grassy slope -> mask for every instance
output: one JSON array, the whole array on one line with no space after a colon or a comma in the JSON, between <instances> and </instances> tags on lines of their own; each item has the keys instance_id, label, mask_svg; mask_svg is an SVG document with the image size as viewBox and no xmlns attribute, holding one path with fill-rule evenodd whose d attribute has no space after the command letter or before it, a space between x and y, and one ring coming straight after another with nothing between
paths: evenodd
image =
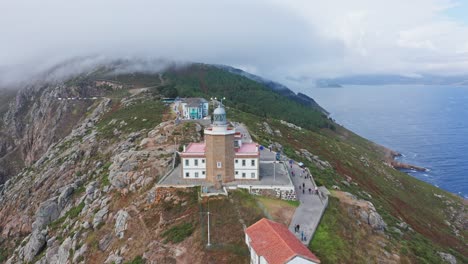
<instances>
[{"instance_id":1,"label":"grassy slope","mask_svg":"<svg viewBox=\"0 0 468 264\"><path fill-rule=\"evenodd\" d=\"M276 120L263 118L233 109L229 112L232 119L246 123L257 141L266 145L274 141L278 142L284 146L286 154L294 159L304 161L312 171L318 183L323 184L329 188L333 185L339 186L342 190L351 192L360 198L372 201L389 226L394 226L399 222L404 221L418 232L405 234L402 240L395 234L394 239L399 241L400 252L408 257L412 262L426 262L430 263L440 261L436 250L452 253L460 258L467 254L463 239L467 235L466 231L459 237L455 236L445 221L451 221L446 210L450 206L459 210L462 205L461 198L391 168L383 164L383 151L370 142L339 126L336 133L329 130L311 131L305 130L299 131L293 130L281 124ZM334 169L320 170L305 160L294 151L301 149L306 149L331 163ZM357 250L348 246L353 245L353 239L340 233L335 225L333 229L328 229L328 235L331 240L338 237L344 241L348 250ZM346 228L348 222L337 220L347 213L331 208L326 214L324 219L334 219L341 228ZM260 123L268 120L273 130L279 129L284 137L275 137L264 132ZM340 250L341 243L331 243L336 255L345 258L349 255L346 250ZM340 182L345 179L345 175L351 177L354 183L348 187ZM359 158L364 157L370 162L367 168ZM444 195L442 200L433 194ZM320 250L321 245L312 248ZM336 207L336 203L331 203L331 207ZM366 194L372 195L371 200Z\"/></svg>"}]
</instances>

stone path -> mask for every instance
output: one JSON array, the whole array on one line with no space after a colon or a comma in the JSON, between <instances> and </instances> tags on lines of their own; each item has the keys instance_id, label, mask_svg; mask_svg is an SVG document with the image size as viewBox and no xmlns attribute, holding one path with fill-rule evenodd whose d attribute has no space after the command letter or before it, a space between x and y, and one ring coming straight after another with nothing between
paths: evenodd
<instances>
[{"instance_id":1,"label":"stone path","mask_svg":"<svg viewBox=\"0 0 468 264\"><path fill-rule=\"evenodd\" d=\"M291 178L295 188L300 205L296 210L291 221L289 228L291 232L295 234L298 239L301 240L301 233L303 232L305 236L305 241L301 241L306 245L308 245L318 225L328 203L328 197L325 195L318 195L314 194L315 184L312 178L305 179L304 175L301 176L302 169L294 162L292 166L288 164L288 168L291 173ZM300 231L295 233L295 227L298 223L300 226ZM311 188L312 193L309 195L309 188ZM303 183L305 186L305 190L303 193ZM293 171L295 176L292 176Z\"/></svg>"}]
</instances>

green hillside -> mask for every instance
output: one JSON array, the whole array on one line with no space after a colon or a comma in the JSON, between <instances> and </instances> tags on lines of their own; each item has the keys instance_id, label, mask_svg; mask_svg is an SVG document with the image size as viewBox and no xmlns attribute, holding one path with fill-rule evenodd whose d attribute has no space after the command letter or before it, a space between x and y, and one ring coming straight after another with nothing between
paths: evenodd
<instances>
[{"instance_id":1,"label":"green hillside","mask_svg":"<svg viewBox=\"0 0 468 264\"><path fill-rule=\"evenodd\" d=\"M210 97L226 98L225 104L241 111L265 118L271 117L277 119L282 119L300 126L314 130L327 127L332 127L332 124L323 113L312 107L302 105L269 89L264 85L243 77L212 66L200 64L195 64L185 68L168 70L163 77L169 80L169 85L173 85L177 90L180 97L204 97L209 99Z\"/></svg>"},{"instance_id":2,"label":"green hillside","mask_svg":"<svg viewBox=\"0 0 468 264\"><path fill-rule=\"evenodd\" d=\"M467 262L468 252L465 247L467 231L462 229L460 235L453 224L463 222L464 203L461 198L414 178L383 163L385 150L381 147L333 123L322 114L314 109L299 104L273 92L261 84L210 66L197 64L186 68L166 72L164 76L177 90L180 96L186 97L201 96L207 98L214 96L226 97L229 109L229 118L246 123L257 141L265 145L277 142L283 146L285 154L292 158L305 162L315 175L317 181L331 190L333 185L362 199L371 201L388 225L389 251L398 252L403 262L420 263L435 263L441 259L437 252L448 252ZM339 206L334 202L325 217L327 219L340 218L333 229L324 230L320 228L318 240L335 236L343 240L346 250L338 250L339 243L331 245L330 251L324 250L323 258L330 253L345 257L347 250L356 251L357 244L351 242L363 230L350 228L349 223L356 220L346 217L346 207ZM321 170L298 153L302 148L331 163L332 169ZM262 126L262 122L267 122L273 130L279 130L282 136L269 135ZM296 130L282 124L279 120L285 120L306 129ZM320 252L321 246L316 240L312 242L312 249ZM407 228L399 232L401 223L408 224ZM363 249L361 261L367 261ZM352 184L343 184L346 179L351 179Z\"/></svg>"}]
</instances>

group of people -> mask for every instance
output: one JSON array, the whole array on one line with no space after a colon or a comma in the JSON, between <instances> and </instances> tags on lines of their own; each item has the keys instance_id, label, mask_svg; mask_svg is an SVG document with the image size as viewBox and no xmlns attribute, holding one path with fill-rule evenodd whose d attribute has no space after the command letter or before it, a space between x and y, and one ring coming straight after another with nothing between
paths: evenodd
<instances>
[{"instance_id":1,"label":"group of people","mask_svg":"<svg viewBox=\"0 0 468 264\"><path fill-rule=\"evenodd\" d=\"M303 230L300 230L300 226L298 223L295 227L295 233L296 233L300 232L301 236L301 241L307 241L306 235L305 234Z\"/></svg>"},{"instance_id":2,"label":"group of people","mask_svg":"<svg viewBox=\"0 0 468 264\"><path fill-rule=\"evenodd\" d=\"M309 194L310 194L314 193L312 194L318 195L318 188L319 187L315 186L313 192L312 192L312 188L308 188L308 190ZM306 190L305 184L304 182L301 187L301 185L299 185L299 189L301 190L301 188L304 195Z\"/></svg>"}]
</instances>

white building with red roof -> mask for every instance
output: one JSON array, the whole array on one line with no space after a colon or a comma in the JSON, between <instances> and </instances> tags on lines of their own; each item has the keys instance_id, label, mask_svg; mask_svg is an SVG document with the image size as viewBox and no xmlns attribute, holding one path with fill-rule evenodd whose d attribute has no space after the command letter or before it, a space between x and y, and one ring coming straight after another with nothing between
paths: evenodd
<instances>
[{"instance_id":1,"label":"white building with red roof","mask_svg":"<svg viewBox=\"0 0 468 264\"><path fill-rule=\"evenodd\" d=\"M204 130L205 142L197 143L190 143L180 154L182 167L182 178L203 180L217 185L238 180L259 180L259 157L260 159L259 145L254 142L243 142L243 136L227 123L226 114L224 107L221 103L213 113L213 124L208 128Z\"/></svg>"},{"instance_id":2,"label":"white building with red roof","mask_svg":"<svg viewBox=\"0 0 468 264\"><path fill-rule=\"evenodd\" d=\"M317 264L321 262L316 256L289 231L287 227L279 223L263 218L245 230L246 239L246 243L250 251L251 259L251 264L282 264L286 263L291 264Z\"/></svg>"}]
</instances>

